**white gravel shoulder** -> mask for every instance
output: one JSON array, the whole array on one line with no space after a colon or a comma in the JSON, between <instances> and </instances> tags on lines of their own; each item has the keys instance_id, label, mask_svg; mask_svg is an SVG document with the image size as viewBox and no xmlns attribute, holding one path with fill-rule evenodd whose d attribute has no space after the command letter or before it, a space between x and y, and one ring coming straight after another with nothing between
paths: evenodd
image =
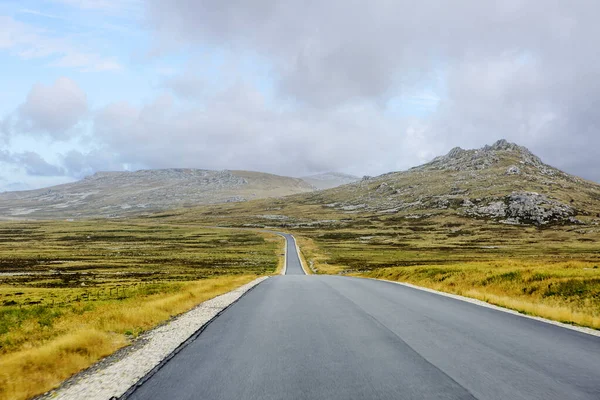
<instances>
[{"instance_id":1,"label":"white gravel shoulder","mask_svg":"<svg viewBox=\"0 0 600 400\"><path fill-rule=\"evenodd\" d=\"M600 337L600 330L596 330L591 328L577 326L564 323L535 316L523 314L517 311L503 307L498 306L476 299L454 294L438 291L433 289L427 288L404 282L392 281L384 279L368 278L367 279L377 280L396 284L432 293L470 303L480 306L515 315L525 318L531 319L568 329L595 336Z\"/></svg>"},{"instance_id":2,"label":"white gravel shoulder","mask_svg":"<svg viewBox=\"0 0 600 400\"><path fill-rule=\"evenodd\" d=\"M144 334L141 340L143 345L137 346L131 351L125 351L123 357L118 357L110 362L102 362L69 380L60 388L47 394L43 398L50 399L73 400L106 400L120 397L131 387L169 356L181 345L208 322L248 291L269 277L261 277L230 292L224 294L202 303L190 311L181 315L165 325L160 326Z\"/></svg>"}]
</instances>

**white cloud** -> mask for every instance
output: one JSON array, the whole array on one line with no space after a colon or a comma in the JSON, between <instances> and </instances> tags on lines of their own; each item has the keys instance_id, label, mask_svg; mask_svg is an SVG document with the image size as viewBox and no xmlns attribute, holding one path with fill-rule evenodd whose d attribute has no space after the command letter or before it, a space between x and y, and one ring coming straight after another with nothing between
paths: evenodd
<instances>
[{"instance_id":1,"label":"white cloud","mask_svg":"<svg viewBox=\"0 0 600 400\"><path fill-rule=\"evenodd\" d=\"M527 146L552 165L600 181L600 164L596 150L600 145L600 55L592 38L600 36L600 26L596 22L600 4L589 0L574 3L519 0L500 2L458 0L446 5L436 0L351 2L339 0L315 2L269 0L213 2L186 0L146 0L147 26L154 31L153 42L160 44L159 76L150 77L156 88L167 92L141 104L115 101L91 112L82 112L82 94L66 83L52 86L54 93L62 93L57 104L32 99L21 111L0 121L0 132L52 131L54 141L70 136L79 122L90 126L93 145L61 152L59 167L71 176L79 176L102 169L182 167L248 169L295 175L330 170L372 175L406 168L426 161L456 146L478 147L503 137ZM0 31L0 48L10 49L25 58L49 58L48 64L79 69L119 69L118 61L89 53L47 33L5 18L7 28ZM82 12L128 16L141 4L137 1L55 0ZM41 99L56 96L46 87L35 98ZM182 54L191 56L188 66L181 65Z\"/></svg>"},{"instance_id":2,"label":"white cloud","mask_svg":"<svg viewBox=\"0 0 600 400\"><path fill-rule=\"evenodd\" d=\"M398 98L428 109L429 114L419 121L421 154L437 153L458 145L465 147L479 146L504 137L528 146L554 165L599 181L600 171L596 149L600 144L600 118L596 110L600 100L600 55L592 38L600 37L600 25L596 22L600 6L597 1L557 2L518 0L495 2L464 0L441 4L438 0L406 1L375 0L367 3L336 0L321 2L258 0L250 3L240 0L225 2L198 2L191 0L148 0L150 23L163 41L170 39L179 47L184 43L256 53L271 66L276 102L291 99L307 119L321 126L328 115L339 115L344 108L355 105L365 118L367 112ZM389 115L379 114L385 123L375 121L362 132L372 141L386 143L388 131L380 127L394 124ZM390 150L403 159L412 159L414 148L387 148L373 157L384 161ZM420 97L410 96L438 82L440 71L443 77L442 90ZM321 141L336 142L335 132L322 132ZM409 123L405 120L394 133L407 139L406 127ZM356 164L368 165L358 150L353 155ZM382 169L393 169L394 164L379 163Z\"/></svg>"},{"instance_id":3,"label":"white cloud","mask_svg":"<svg viewBox=\"0 0 600 400\"><path fill-rule=\"evenodd\" d=\"M17 109L15 127L17 133L24 134L31 134L42 133L47 134L57 140L67 139L72 133L71 129L84 117L88 110L86 95L76 83L70 79L62 77L58 79L50 86L35 84L29 93L25 102Z\"/></svg>"},{"instance_id":4,"label":"white cloud","mask_svg":"<svg viewBox=\"0 0 600 400\"><path fill-rule=\"evenodd\" d=\"M190 167L216 169L252 169L284 174L301 174L331 170L344 170L360 173L379 173L382 167L405 168L420 160L412 156L399 156L405 140L401 121L385 118L383 110L377 107L361 105L320 112L295 109L275 112L259 91L252 86L239 84L218 93L212 97L203 99L203 103L182 109L166 94L139 109L126 103L116 103L99 110L94 123L95 137L117 156L119 163L157 168L176 167ZM377 132L376 136L365 135L368 131Z\"/></svg>"}]
</instances>

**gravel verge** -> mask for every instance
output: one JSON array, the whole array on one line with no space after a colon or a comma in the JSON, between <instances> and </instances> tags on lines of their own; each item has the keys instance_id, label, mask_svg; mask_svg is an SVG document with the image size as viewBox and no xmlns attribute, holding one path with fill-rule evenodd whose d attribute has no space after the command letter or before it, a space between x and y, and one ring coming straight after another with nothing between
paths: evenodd
<instances>
[{"instance_id":1,"label":"gravel verge","mask_svg":"<svg viewBox=\"0 0 600 400\"><path fill-rule=\"evenodd\" d=\"M150 373L154 372L187 344L188 340L192 340L217 316L246 293L268 277L261 277L232 291L216 297L200 304L193 309L158 327L144 334L132 345L127 347L104 359L64 382L62 386L38 398L40 400L54 399L69 400L106 400L120 398Z\"/></svg>"}]
</instances>

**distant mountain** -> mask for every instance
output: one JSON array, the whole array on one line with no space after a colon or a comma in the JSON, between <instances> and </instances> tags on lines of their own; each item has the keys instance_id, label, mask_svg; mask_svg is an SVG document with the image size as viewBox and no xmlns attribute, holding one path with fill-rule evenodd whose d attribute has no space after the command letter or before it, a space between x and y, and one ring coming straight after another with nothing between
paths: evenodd
<instances>
[{"instance_id":1,"label":"distant mountain","mask_svg":"<svg viewBox=\"0 0 600 400\"><path fill-rule=\"evenodd\" d=\"M188 206L229 202L236 202L269 197L276 197L312 191L313 187L301 179L248 171L217 171L194 169L164 169L160 170L144 170L133 172L99 172L80 181L36 190L0 193L0 218L67 218L90 217L114 217L152 212Z\"/></svg>"},{"instance_id":2,"label":"distant mountain","mask_svg":"<svg viewBox=\"0 0 600 400\"><path fill-rule=\"evenodd\" d=\"M132 172L101 172L77 182L44 189L0 194L0 218L55 218L110 217L145 214L189 206L237 202L274 197L293 196L232 207L228 207L228 218L245 218L248 223L274 225L280 218L286 226L293 226L295 220L329 220L334 216L357 214L384 221L391 218L396 220L438 217L441 222L458 216L505 223L541 226L562 225L600 225L600 185L566 173L546 164L526 148L501 140L491 145L471 150L456 148L426 164L403 171L359 179L345 174L327 173L301 179L247 171L217 171L186 169L147 170ZM210 212L218 213L221 208L217 207ZM329 185L336 187L319 191Z\"/></svg>"},{"instance_id":3,"label":"distant mountain","mask_svg":"<svg viewBox=\"0 0 600 400\"><path fill-rule=\"evenodd\" d=\"M566 173L544 163L526 148L501 140L492 145L473 150L453 149L446 155L438 157L428 163L406 171L389 173L373 178L365 177L359 182L332 189L294 197L298 201L305 204L319 204L348 213L371 213L409 218L422 218L434 215L458 215L483 219L489 219L508 224L529 224L538 226L556 224L600 224L600 185Z\"/></svg>"},{"instance_id":4,"label":"distant mountain","mask_svg":"<svg viewBox=\"0 0 600 400\"><path fill-rule=\"evenodd\" d=\"M313 186L317 189L328 189L347 184L356 182L360 180L360 178L355 176L341 173L331 172L303 177L301 178L307 182Z\"/></svg>"}]
</instances>

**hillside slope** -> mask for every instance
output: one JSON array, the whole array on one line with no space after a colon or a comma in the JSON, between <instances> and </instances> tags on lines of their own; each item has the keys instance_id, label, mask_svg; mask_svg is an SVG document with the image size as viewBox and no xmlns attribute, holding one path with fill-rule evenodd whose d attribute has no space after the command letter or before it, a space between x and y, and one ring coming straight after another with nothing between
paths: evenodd
<instances>
[{"instance_id":1,"label":"hillside slope","mask_svg":"<svg viewBox=\"0 0 600 400\"><path fill-rule=\"evenodd\" d=\"M526 148L501 140L492 145L473 150L454 149L446 155L438 157L426 164L400 172L393 172L330 189L294 195L279 199L267 199L239 204L225 204L195 209L180 215L178 219L200 220L213 224L256 226L278 226L286 228L307 227L335 227L376 224L395 225L427 219L429 224L444 224L447 219L460 218L464 221L496 222L505 225L554 226L587 226L594 229L600 224L600 185L566 173L544 163Z\"/></svg>"},{"instance_id":2,"label":"hillside slope","mask_svg":"<svg viewBox=\"0 0 600 400\"><path fill-rule=\"evenodd\" d=\"M565 173L545 164L527 149L504 141L475 150L456 149L421 166L402 172L394 172L336 188L280 198L199 207L155 216L163 223L220 225L225 226L264 227L293 232L308 267L315 273L351 275L407 282L482 300L530 314L600 329L600 185Z\"/></svg>"},{"instance_id":3,"label":"hillside slope","mask_svg":"<svg viewBox=\"0 0 600 400\"><path fill-rule=\"evenodd\" d=\"M193 169L165 169L161 170L144 170L133 172L99 172L80 181L37 190L0 193L0 216L6 218L49 218L112 217L152 212L195 205L245 201L251 199L283 196L315 190L309 184L300 179L248 171L217 171Z\"/></svg>"},{"instance_id":4,"label":"hillside slope","mask_svg":"<svg viewBox=\"0 0 600 400\"><path fill-rule=\"evenodd\" d=\"M453 149L447 155L438 157L428 163L403 172L388 173L377 177L364 179L357 183L321 192L302 196L310 203L319 203L337 210L354 213L362 212L403 215L416 218L428 214L452 213L477 218L487 218L510 224L528 224L535 225L592 223L600 221L600 185L563 172L544 163L527 149L501 139L493 145L474 150Z\"/></svg>"}]
</instances>

